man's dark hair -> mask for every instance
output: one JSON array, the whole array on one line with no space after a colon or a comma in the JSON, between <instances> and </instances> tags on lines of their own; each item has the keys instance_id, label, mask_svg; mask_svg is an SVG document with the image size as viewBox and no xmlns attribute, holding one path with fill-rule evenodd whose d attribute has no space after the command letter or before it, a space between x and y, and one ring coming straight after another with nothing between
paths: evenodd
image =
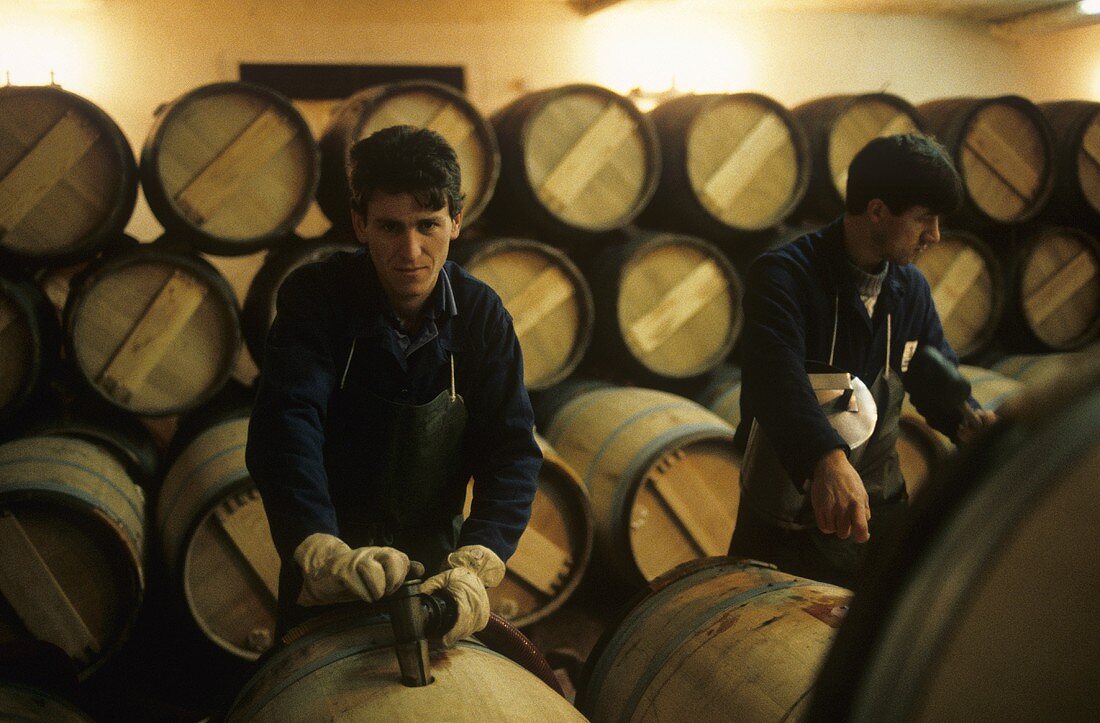
<instances>
[{"instance_id":1,"label":"man's dark hair","mask_svg":"<svg viewBox=\"0 0 1100 723\"><path fill-rule=\"evenodd\" d=\"M919 134L905 134L877 138L871 141L858 152L850 164L847 182L846 211L857 216L865 212L870 201L875 198L881 199L893 214L898 215L917 205L925 206L937 215L948 214L958 210L963 198L962 182L945 148L932 138Z\"/></svg>"},{"instance_id":2,"label":"man's dark hair","mask_svg":"<svg viewBox=\"0 0 1100 723\"><path fill-rule=\"evenodd\" d=\"M348 174L352 208L364 215L372 194L379 190L390 194L411 193L423 208L435 211L447 206L451 218L455 218L462 209L461 174L455 151L440 134L424 128L402 125L385 128L355 143L349 151Z\"/></svg>"}]
</instances>

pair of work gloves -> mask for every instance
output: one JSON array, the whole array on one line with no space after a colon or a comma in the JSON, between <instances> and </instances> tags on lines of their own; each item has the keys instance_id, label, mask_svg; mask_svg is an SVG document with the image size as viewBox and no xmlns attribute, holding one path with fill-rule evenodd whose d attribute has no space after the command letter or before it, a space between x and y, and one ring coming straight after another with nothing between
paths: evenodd
<instances>
[{"instance_id":1,"label":"pair of work gloves","mask_svg":"<svg viewBox=\"0 0 1100 723\"><path fill-rule=\"evenodd\" d=\"M354 550L336 536L323 533L313 533L300 543L293 556L303 573L303 584L297 603L306 607L361 600L372 602L393 593L402 585L409 571L410 561L406 554L391 547L361 547ZM454 598L458 612L456 624L442 638L443 645L450 647L457 641L485 628L489 621L490 605L486 590L500 583L505 573L505 565L494 552L482 545L466 545L452 552L447 559L448 569L425 580L419 589L426 595L443 589Z\"/></svg>"}]
</instances>

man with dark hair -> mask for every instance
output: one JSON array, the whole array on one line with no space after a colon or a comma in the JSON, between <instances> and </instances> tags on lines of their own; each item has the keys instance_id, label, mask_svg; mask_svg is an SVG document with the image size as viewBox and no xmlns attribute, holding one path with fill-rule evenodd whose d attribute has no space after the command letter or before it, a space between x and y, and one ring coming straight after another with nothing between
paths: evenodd
<instances>
[{"instance_id":1,"label":"man with dark hair","mask_svg":"<svg viewBox=\"0 0 1100 723\"><path fill-rule=\"evenodd\" d=\"M961 181L944 149L932 139L914 134L874 139L857 154L849 168L845 214L831 224L761 256L750 266L745 283L741 412L736 442L744 450L741 503L729 554L765 560L789 573L851 587L869 552L866 543L896 527L908 501L895 447L909 362L920 345L930 345L953 363L958 362L944 336L926 278L911 264L923 249L940 241L939 216L954 211L962 201ZM918 409L934 428L962 441L995 419L993 413L977 410L977 424L964 425L961 409L918 403Z\"/></svg>"},{"instance_id":2,"label":"man with dark hair","mask_svg":"<svg viewBox=\"0 0 1100 723\"><path fill-rule=\"evenodd\" d=\"M462 219L460 172L455 153L442 137L429 130L400 126L381 130L352 146L348 162L354 235L365 248L299 268L281 285L249 431L246 464L260 491L282 565L279 595L280 632L310 615L310 607L356 600L373 601L396 590L407 576L411 559L423 563L430 575L421 590L448 592L456 601L460 619L443 641L447 645L484 627L490 614L486 588L498 584L529 518L542 456L533 436L533 417L523 378L521 353L510 317L496 293L447 259L450 242L459 235ZM474 477L472 514L462 521L467 481Z\"/></svg>"}]
</instances>

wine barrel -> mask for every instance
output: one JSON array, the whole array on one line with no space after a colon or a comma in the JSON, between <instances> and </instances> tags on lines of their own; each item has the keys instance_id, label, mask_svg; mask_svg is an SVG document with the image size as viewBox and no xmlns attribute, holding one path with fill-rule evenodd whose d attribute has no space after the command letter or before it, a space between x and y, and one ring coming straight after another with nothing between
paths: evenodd
<instances>
[{"instance_id":1,"label":"wine barrel","mask_svg":"<svg viewBox=\"0 0 1100 723\"><path fill-rule=\"evenodd\" d=\"M899 422L900 431L898 446L899 460L908 493L912 496L926 483L934 469L954 450L954 445L947 436L929 426L906 395L904 399L901 418ZM1006 401L1021 393L1024 387L1020 382L995 370L969 365L959 365L958 371L971 385L971 395L984 409L995 411Z\"/></svg>"},{"instance_id":2,"label":"wine barrel","mask_svg":"<svg viewBox=\"0 0 1100 723\"><path fill-rule=\"evenodd\" d=\"M593 545L593 517L588 494L578 475L562 457L540 436L535 434L544 458L529 522L512 557L508 560L506 576L498 586L488 591L492 611L513 625L522 628L545 618L560 608L577 588L587 568ZM467 492L465 515L469 517L473 484Z\"/></svg>"},{"instance_id":3,"label":"wine barrel","mask_svg":"<svg viewBox=\"0 0 1100 723\"><path fill-rule=\"evenodd\" d=\"M665 392L636 388L606 387L577 395L559 409L544 432L548 442L581 475L591 499L595 521L595 549L609 569L626 583L640 584L685 561L726 552L733 531L739 498L739 460L732 448L733 429L717 416L690 400Z\"/></svg>"},{"instance_id":4,"label":"wine barrel","mask_svg":"<svg viewBox=\"0 0 1100 723\"><path fill-rule=\"evenodd\" d=\"M846 613L851 593L843 588L792 576L760 563L714 557L680 566L652 584L616 628L609 630L590 657L582 690L578 693L577 707L594 722L679 720L702 721L756 720L800 720L817 671Z\"/></svg>"},{"instance_id":5,"label":"wine barrel","mask_svg":"<svg viewBox=\"0 0 1100 723\"><path fill-rule=\"evenodd\" d=\"M867 93L865 94L828 96L809 101L793 108L792 112L804 131L810 147L811 168L808 189L795 214L802 218L831 219L843 212L846 197L848 168L855 155L870 141L878 137L921 131L924 124L921 115L908 101L890 93Z\"/></svg>"},{"instance_id":6,"label":"wine barrel","mask_svg":"<svg viewBox=\"0 0 1100 723\"><path fill-rule=\"evenodd\" d=\"M17 721L24 723L93 723L94 719L87 715L60 696L47 691L6 681L0 681L0 720Z\"/></svg>"},{"instance_id":7,"label":"wine barrel","mask_svg":"<svg viewBox=\"0 0 1100 723\"><path fill-rule=\"evenodd\" d=\"M136 202L137 172L133 151L119 127L103 110L84 98L54 86L9 86L0 87L0 250L37 264L61 264L88 258L117 239L130 218Z\"/></svg>"},{"instance_id":8,"label":"wine barrel","mask_svg":"<svg viewBox=\"0 0 1100 723\"><path fill-rule=\"evenodd\" d=\"M655 194L646 215L670 220L672 226L710 238L760 231L777 226L801 201L809 184L810 149L799 124L786 108L767 96L755 93L687 95L664 102L649 113L659 137L662 154L662 170Z\"/></svg>"},{"instance_id":9,"label":"wine barrel","mask_svg":"<svg viewBox=\"0 0 1100 723\"><path fill-rule=\"evenodd\" d=\"M149 417L173 414L195 407L212 396L229 378L240 344L240 325L236 299L224 278L202 258L145 246L112 257L90 267L74 284L65 313L65 331L69 355L92 388L108 401L128 411Z\"/></svg>"},{"instance_id":10,"label":"wine barrel","mask_svg":"<svg viewBox=\"0 0 1100 723\"><path fill-rule=\"evenodd\" d=\"M56 314L45 295L35 286L25 279L0 276L0 426L13 422L55 365L60 350L60 331Z\"/></svg>"},{"instance_id":11,"label":"wine barrel","mask_svg":"<svg viewBox=\"0 0 1100 723\"><path fill-rule=\"evenodd\" d=\"M709 373L729 356L744 323L741 314L742 283L735 269L716 246L695 237L666 233L647 233L632 241L606 247L593 262L589 276L596 307L595 348L602 356L602 361L629 377L648 382L689 379Z\"/></svg>"},{"instance_id":12,"label":"wine barrel","mask_svg":"<svg viewBox=\"0 0 1100 723\"><path fill-rule=\"evenodd\" d=\"M1072 373L1082 365L1100 356L1100 343L1095 343L1079 351L1062 353L1007 355L991 366L994 371L1018 380L1028 387L1048 382L1052 379Z\"/></svg>"},{"instance_id":13,"label":"wine barrel","mask_svg":"<svg viewBox=\"0 0 1100 723\"><path fill-rule=\"evenodd\" d=\"M241 317L242 330L247 347L257 367L262 368L264 348L268 332L275 316L277 292L283 282L295 269L307 264L324 260L338 252L353 252L360 247L352 242L351 238L333 234L288 245L268 253L249 286L243 305Z\"/></svg>"},{"instance_id":14,"label":"wine barrel","mask_svg":"<svg viewBox=\"0 0 1100 723\"><path fill-rule=\"evenodd\" d=\"M1100 229L1100 102L1079 100L1067 100L1038 104L1040 109L1051 127L1055 150L1055 161L1057 168L1054 187L1047 211L1057 221L1068 224L1081 223L1087 228Z\"/></svg>"},{"instance_id":15,"label":"wine barrel","mask_svg":"<svg viewBox=\"0 0 1100 723\"><path fill-rule=\"evenodd\" d=\"M455 150L461 171L461 189L464 194L463 223L468 226L478 219L493 195L500 170L500 156L493 128L462 93L447 85L425 80L417 80L374 86L352 95L333 111L332 119L321 138L322 173L316 199L326 215L338 228L351 228L351 223L346 165L349 151L354 143L384 128L396 125L408 125L430 129L440 134Z\"/></svg>"},{"instance_id":16,"label":"wine barrel","mask_svg":"<svg viewBox=\"0 0 1100 723\"><path fill-rule=\"evenodd\" d=\"M1100 360L1095 360L1059 384L1032 390L1000 408L1001 421L931 482L911 511L912 521L874 564L821 670L807 720L1089 720L1096 716L1096 672L1100 667L1100 599L1095 595L1100 531L1095 521L1100 509Z\"/></svg>"},{"instance_id":17,"label":"wine barrel","mask_svg":"<svg viewBox=\"0 0 1100 723\"><path fill-rule=\"evenodd\" d=\"M1095 238L1081 230L1068 227L1044 227L1023 242L1014 259L1012 290L1016 324L1011 328L1017 345L1023 349L1032 348L1057 351L1068 351L1079 348L1096 339L1100 333L1100 245Z\"/></svg>"},{"instance_id":18,"label":"wine barrel","mask_svg":"<svg viewBox=\"0 0 1100 723\"><path fill-rule=\"evenodd\" d=\"M741 369L729 363L723 363L713 373L707 385L695 399L698 403L707 408L726 421L735 429L740 424L741 418Z\"/></svg>"},{"instance_id":19,"label":"wine barrel","mask_svg":"<svg viewBox=\"0 0 1100 723\"><path fill-rule=\"evenodd\" d=\"M432 683L422 687L404 687L395 653L393 630L387 619L359 613L322 617L286 635L286 645L268 656L225 714L225 722L266 721L285 723L323 719L405 721L441 720L476 723L487 721L581 721L585 720L566 700L531 673L505 657L469 639L458 642L452 649L430 648Z\"/></svg>"},{"instance_id":20,"label":"wine barrel","mask_svg":"<svg viewBox=\"0 0 1100 723\"><path fill-rule=\"evenodd\" d=\"M974 224L1018 224L1033 218L1044 208L1052 191L1054 180L1053 148L1050 127L1037 107L1025 98L1011 95L991 98L954 98L931 101L918 106L930 129L943 143L954 159L963 182L965 205L960 217Z\"/></svg>"},{"instance_id":21,"label":"wine barrel","mask_svg":"<svg viewBox=\"0 0 1100 723\"><path fill-rule=\"evenodd\" d=\"M592 337L594 314L592 295L585 278L569 258L559 250L535 240L500 238L464 245L458 258L467 271L493 288L500 296L511 316L524 355L524 382L531 391L545 389L565 379L574 371L586 352Z\"/></svg>"},{"instance_id":22,"label":"wine barrel","mask_svg":"<svg viewBox=\"0 0 1100 723\"><path fill-rule=\"evenodd\" d=\"M914 262L927 279L932 290L933 299L947 339L961 359L971 359L981 354L994 342L1004 313L1006 298L1000 263L988 245L977 236L965 231L943 229L940 242L928 247Z\"/></svg>"},{"instance_id":23,"label":"wine barrel","mask_svg":"<svg viewBox=\"0 0 1100 723\"><path fill-rule=\"evenodd\" d=\"M156 525L168 569L179 582L192 617L204 635L221 648L240 658L254 660L272 645L276 617L280 561L273 544L263 504L245 465L248 417L235 417L213 425L192 440L170 466L156 504Z\"/></svg>"},{"instance_id":24,"label":"wine barrel","mask_svg":"<svg viewBox=\"0 0 1100 723\"><path fill-rule=\"evenodd\" d=\"M491 213L517 227L534 230L539 238L556 243L589 241L599 234L625 226L637 217L652 197L660 174L660 148L652 122L627 98L600 86L573 84L524 95L492 117L502 152L501 178Z\"/></svg>"},{"instance_id":25,"label":"wine barrel","mask_svg":"<svg viewBox=\"0 0 1100 723\"><path fill-rule=\"evenodd\" d=\"M128 638L141 605L144 589L144 495L116 459L98 446L81 439L44 435L20 438L0 446L0 598L0 642L29 638L43 639L58 646L72 658L83 680L105 662Z\"/></svg>"},{"instance_id":26,"label":"wine barrel","mask_svg":"<svg viewBox=\"0 0 1100 723\"><path fill-rule=\"evenodd\" d=\"M309 208L319 177L318 149L304 118L286 98L265 87L241 82L226 82L201 86L160 107L142 150L140 171L143 189L151 210L166 230L188 240L195 248L214 254L241 255L265 248L292 233Z\"/></svg>"}]
</instances>

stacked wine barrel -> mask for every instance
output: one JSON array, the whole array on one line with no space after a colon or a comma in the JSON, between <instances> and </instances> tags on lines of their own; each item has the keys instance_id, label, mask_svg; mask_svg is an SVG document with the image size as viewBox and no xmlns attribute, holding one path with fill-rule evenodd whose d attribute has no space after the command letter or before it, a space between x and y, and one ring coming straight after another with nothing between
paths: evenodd
<instances>
[{"instance_id":1,"label":"stacked wine barrel","mask_svg":"<svg viewBox=\"0 0 1100 723\"><path fill-rule=\"evenodd\" d=\"M351 144L388 125L405 124L435 129L455 147L463 173L464 235L452 244L452 258L494 289L508 310L522 347L545 459L530 524L490 601L494 612L531 633L578 683L580 668L618 602L646 590L655 598L638 609L676 622L667 639L624 656L599 652L599 678L583 695L586 711L679 709L690 683L669 674L676 665L712 667L731 650L760 647L737 625L694 663L684 657L734 614L771 615L759 602L779 588L775 616L796 608L823 623L759 645L826 645L842 616L846 594L773 573L699 560L724 555L737 517L740 460L731 443L740 415L741 278L756 254L843 212L848 162L870 139L923 129L941 139L962 173L966 203L917 263L928 280L947 338L964 360L978 401L993 409L1007 395L1077 368L1097 355L1100 332L1100 104L1075 100L1036 106L1020 96L936 100L915 105L890 93L864 93L815 99L789 109L760 93L688 95L645 112L611 89L583 83L529 92L487 117L456 89L427 81L371 86L340 100L318 143L292 102L265 87L222 82L193 89L157 109L138 162L121 130L101 108L58 87L0 87L0 604L0 645L36 638L57 646L95 705L117 704L124 689L151 718L164 712L153 699L170 691L203 716L229 701L248 664L273 647L279 564L258 493L243 464L250 389L239 388L242 353L260 367L279 286L296 268L338 253L364 253L350 226L344 164ZM932 484L953 446L912 411L902 419L901 462L913 489ZM124 234L140 185L165 235L142 243ZM333 226L324 236L303 238L295 232L315 199ZM604 648L627 651L639 620ZM805 674L786 692L805 702ZM246 270L242 278L227 278L227 258ZM171 678L194 680L195 690L181 693ZM228 396L238 396L232 412L214 414Z\"/></svg>"}]
</instances>

